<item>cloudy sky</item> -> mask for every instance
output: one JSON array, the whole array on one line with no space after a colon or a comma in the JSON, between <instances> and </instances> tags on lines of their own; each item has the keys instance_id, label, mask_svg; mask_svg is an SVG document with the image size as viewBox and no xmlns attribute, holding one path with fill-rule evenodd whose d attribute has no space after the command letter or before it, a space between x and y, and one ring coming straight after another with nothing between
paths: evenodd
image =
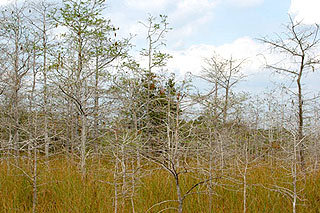
<instances>
[{"instance_id":1,"label":"cloudy sky","mask_svg":"<svg viewBox=\"0 0 320 213\"><path fill-rule=\"evenodd\" d=\"M149 14L156 16L160 14L164 14L168 15L168 21L173 29L167 36L167 46L166 51L173 56L167 68L181 76L187 72L191 72L195 74L200 74L203 63L203 58L210 57L215 52L227 58L231 56L234 58L246 58L247 62L243 70L249 76L247 81L243 82L240 86L243 90L259 92L264 90L271 85L269 83L269 73L262 69L264 62L261 57L261 53L265 54L266 47L256 40L264 36L271 36L284 31L283 25L287 24L289 20L288 13L297 20L302 20L306 24L320 23L320 0L107 0L107 8L105 12L105 16L111 19L113 24L120 27L120 35L126 37L130 34L137 34L133 41L138 49L146 45L146 30L138 21L145 21ZM319 79L320 73L316 78L310 74L308 86L311 90L319 89L318 82L314 79ZM0 0L0 4L4 4L11 0Z\"/></svg>"},{"instance_id":2,"label":"cloudy sky","mask_svg":"<svg viewBox=\"0 0 320 213\"><path fill-rule=\"evenodd\" d=\"M266 35L271 37L276 34L284 31L284 27L289 21L289 13L295 20L302 20L306 24L320 23L320 14L318 10L320 7L320 0L109 0L106 12L106 16L110 18L115 25L119 26L122 35L137 34L134 40L138 47L146 44L145 35L146 31L138 21L145 21L149 14L156 16L159 14L164 14L168 15L168 21L173 29L167 36L167 50L173 57L168 65L169 69L181 75L188 72L196 74L200 74L203 63L203 58L210 57L215 52L227 58L231 56L234 58L246 58L247 62L243 70L249 76L245 82L242 82L239 88L250 92L263 92L267 87L271 88L270 80L274 80L270 73L262 68L265 62L261 56L261 53L265 54L266 49L264 45L256 40ZM319 84L317 80L320 75L311 75L310 73L307 86L311 90L315 90L320 88Z\"/></svg>"}]
</instances>

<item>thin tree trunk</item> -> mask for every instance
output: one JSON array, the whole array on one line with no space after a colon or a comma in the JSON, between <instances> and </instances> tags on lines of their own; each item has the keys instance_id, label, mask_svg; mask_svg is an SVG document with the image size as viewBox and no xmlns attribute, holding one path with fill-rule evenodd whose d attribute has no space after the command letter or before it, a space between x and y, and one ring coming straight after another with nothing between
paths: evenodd
<instances>
[{"instance_id":1,"label":"thin tree trunk","mask_svg":"<svg viewBox=\"0 0 320 213\"><path fill-rule=\"evenodd\" d=\"M136 169L134 160L133 158L131 163L132 167L132 171L131 178L132 190L130 198L131 202L132 209L132 213L135 213L135 207L134 198L136 185L135 176L137 172Z\"/></svg>"},{"instance_id":2,"label":"thin tree trunk","mask_svg":"<svg viewBox=\"0 0 320 213\"><path fill-rule=\"evenodd\" d=\"M118 164L118 160L116 159L115 165L114 180L114 213L117 213L118 205L118 189L117 178L118 180L117 176L118 172L119 168L118 170L119 165Z\"/></svg>"},{"instance_id":3,"label":"thin tree trunk","mask_svg":"<svg viewBox=\"0 0 320 213\"><path fill-rule=\"evenodd\" d=\"M174 137L175 143L175 151L173 157L174 159L173 160L177 159L179 157L177 157L179 145L179 130L180 126L179 128L180 111L180 100L177 100L176 107L177 107L176 111L175 128L175 133ZM179 161L175 162L179 165Z\"/></svg>"},{"instance_id":4,"label":"thin tree trunk","mask_svg":"<svg viewBox=\"0 0 320 213\"><path fill-rule=\"evenodd\" d=\"M218 120L218 115L217 111L218 105L218 80L216 77L215 82L215 86L214 101L214 118L215 120L213 121L217 122Z\"/></svg>"},{"instance_id":5,"label":"thin tree trunk","mask_svg":"<svg viewBox=\"0 0 320 213\"><path fill-rule=\"evenodd\" d=\"M302 90L301 81L302 69L304 68L301 68L301 70L297 80L298 90L298 122L299 120L298 127L298 140L300 144L299 154L300 156L300 162L302 170L304 170L305 165L304 154L304 144L302 141L304 136L303 135L303 128L304 124L303 117L303 109Z\"/></svg>"},{"instance_id":6,"label":"thin tree trunk","mask_svg":"<svg viewBox=\"0 0 320 213\"><path fill-rule=\"evenodd\" d=\"M19 132L19 111L18 106L19 108L18 92L20 88L20 84L19 67L19 30L18 28L15 32L15 43L14 70L14 80L13 85L14 83L13 92L13 102L14 120L14 132L13 143L13 147L16 153L16 157L17 157L19 153L18 152Z\"/></svg>"},{"instance_id":7,"label":"thin tree trunk","mask_svg":"<svg viewBox=\"0 0 320 213\"><path fill-rule=\"evenodd\" d=\"M48 122L48 104L47 77L47 50L46 31L46 15L43 15L43 78L44 88L43 92L44 110L44 134L45 146L45 150L46 164L48 164L49 152L50 141L49 137Z\"/></svg>"},{"instance_id":8,"label":"thin tree trunk","mask_svg":"<svg viewBox=\"0 0 320 213\"><path fill-rule=\"evenodd\" d=\"M295 137L294 140L294 146L293 150L294 154L293 165L292 169L293 181L292 183L293 187L293 201L292 203L293 213L296 213L297 194L297 150L297 142Z\"/></svg>"},{"instance_id":9,"label":"thin tree trunk","mask_svg":"<svg viewBox=\"0 0 320 213\"><path fill-rule=\"evenodd\" d=\"M127 176L126 172L127 174L126 162L124 144L122 144L121 147L121 168L122 172L121 170L122 178L122 190L121 188L122 194L122 208L124 211L125 207L125 199L126 195L125 193L127 190Z\"/></svg>"},{"instance_id":10,"label":"thin tree trunk","mask_svg":"<svg viewBox=\"0 0 320 213\"><path fill-rule=\"evenodd\" d=\"M96 67L95 72L95 79L94 96L94 131L93 133L95 140L98 138L98 120L99 102L99 93L98 89L99 81L99 59L98 50L96 50L97 52L96 58L96 62L95 67ZM95 142L94 147L96 153L98 150L98 146L97 142Z\"/></svg>"},{"instance_id":11,"label":"thin tree trunk","mask_svg":"<svg viewBox=\"0 0 320 213\"><path fill-rule=\"evenodd\" d=\"M175 178L176 186L177 195L178 199L178 213L182 213L183 209L183 198L181 192L181 190L179 182L179 177L177 173L174 178Z\"/></svg>"},{"instance_id":12,"label":"thin tree trunk","mask_svg":"<svg viewBox=\"0 0 320 213\"><path fill-rule=\"evenodd\" d=\"M37 203L38 202L37 193L38 189L37 188L37 159L38 161L37 156L37 147L32 148L34 149L34 153L33 168L33 181L32 179L33 183L33 205L32 212L35 213L36 213Z\"/></svg>"},{"instance_id":13,"label":"thin tree trunk","mask_svg":"<svg viewBox=\"0 0 320 213\"><path fill-rule=\"evenodd\" d=\"M247 173L249 160L248 157L248 151L249 147L248 146L248 142L246 139L245 144L245 166L243 176L243 213L246 213L247 211Z\"/></svg>"},{"instance_id":14,"label":"thin tree trunk","mask_svg":"<svg viewBox=\"0 0 320 213\"><path fill-rule=\"evenodd\" d=\"M82 121L81 130L81 139L80 160L80 166L83 180L85 179L86 173L86 153L87 135L87 119L86 115L81 115L81 123Z\"/></svg>"}]
</instances>

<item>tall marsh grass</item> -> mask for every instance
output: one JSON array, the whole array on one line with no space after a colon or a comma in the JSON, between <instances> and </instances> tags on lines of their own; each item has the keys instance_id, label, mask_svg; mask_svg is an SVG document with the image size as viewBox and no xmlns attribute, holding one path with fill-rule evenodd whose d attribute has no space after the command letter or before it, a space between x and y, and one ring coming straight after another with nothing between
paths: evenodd
<instances>
[{"instance_id":1,"label":"tall marsh grass","mask_svg":"<svg viewBox=\"0 0 320 213\"><path fill-rule=\"evenodd\" d=\"M56 157L50 161L49 167L43 163L39 163L38 184L38 195L37 212L83 212L102 213L115 212L115 189L113 172L113 165L107 161L91 160L88 164L88 172L86 178L83 180L76 163L66 157ZM167 212L175 212L172 208L177 207L176 198L176 193L174 181L170 174L154 165L154 170L151 165L147 170L141 170L142 175L131 201L128 196L119 196L117 202L117 212L133 212L132 201L133 200L135 213L145 212L152 206L163 201L167 201L152 208L148 212L158 212L167 208ZM250 170L248 177L247 212L292 212L290 198L268 187L274 185L290 187L284 179L291 181L283 169L260 166ZM19 162L19 169L4 160L0 164L0 212L32 212L32 184L26 175L32 171L30 163L23 161ZM184 212L242 212L243 207L242 184L234 184L231 180L221 180L214 182L212 190L213 194L209 196L207 185L203 184L196 188L184 201ZM296 212L320 212L320 172L310 172L299 183L301 199ZM197 182L196 174L186 173L181 178L182 191L186 191L191 186Z\"/></svg>"}]
</instances>

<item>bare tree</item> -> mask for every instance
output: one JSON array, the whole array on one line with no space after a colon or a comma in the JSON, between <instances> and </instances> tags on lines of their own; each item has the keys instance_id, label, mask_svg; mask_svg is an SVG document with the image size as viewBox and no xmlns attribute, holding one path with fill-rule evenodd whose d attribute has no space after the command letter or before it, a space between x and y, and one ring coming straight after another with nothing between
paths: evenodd
<instances>
[{"instance_id":1,"label":"bare tree","mask_svg":"<svg viewBox=\"0 0 320 213\"><path fill-rule=\"evenodd\" d=\"M233 87L242 80L246 76L241 72L241 68L246 60L236 60L231 57L229 59L225 59L215 53L213 56L204 60L205 64L203 68L203 72L199 77L204 80L210 84L210 88L209 93L203 96L204 100L203 103L207 103L213 106L214 118L218 119L222 113L222 120L224 124L226 123L228 114L228 110L230 106L230 100L232 92ZM218 114L218 109L221 111ZM222 98L218 97L222 95Z\"/></svg>"},{"instance_id":2,"label":"bare tree","mask_svg":"<svg viewBox=\"0 0 320 213\"><path fill-rule=\"evenodd\" d=\"M296 99L297 105L296 111L297 119L297 140L301 141L305 138L304 131L304 105L305 107L303 84L303 78L308 72L313 71L317 68L320 62L317 52L319 45L319 25L309 26L304 25L300 22L296 22L290 17L290 22L286 27L286 31L275 39L271 39L266 37L258 40L270 46L273 51L282 54L286 57L286 60L278 62L274 64L268 64L267 68L274 70L278 73L291 77L296 83L296 92L292 91ZM299 154L301 166L303 170L305 166L304 142L301 142L299 146Z\"/></svg>"},{"instance_id":3,"label":"bare tree","mask_svg":"<svg viewBox=\"0 0 320 213\"><path fill-rule=\"evenodd\" d=\"M31 68L32 52L32 43L29 37L30 29L26 22L26 4L19 4L15 3L2 8L1 15L1 23L0 38L2 51L6 58L6 62L3 63L4 77L6 81L6 89L3 93L9 98L9 117L11 118L10 125L8 128L9 134L9 143L12 143L15 150L18 150L20 138L19 130L21 114L21 102L22 98L21 91L27 74Z\"/></svg>"},{"instance_id":4,"label":"bare tree","mask_svg":"<svg viewBox=\"0 0 320 213\"><path fill-rule=\"evenodd\" d=\"M34 29L34 34L39 40L36 45L37 53L40 56L38 62L38 66L41 72L40 72L42 79L42 92L43 102L42 104L44 119L43 129L44 133L44 152L48 163L50 142L49 117L50 112L49 109L49 98L48 67L48 60L49 56L48 52L51 46L50 35L54 26L52 24L52 20L49 15L52 12L54 4L47 1L41 1L37 2L31 2L29 11L32 12L32 16L28 19L30 23Z\"/></svg>"}]
</instances>

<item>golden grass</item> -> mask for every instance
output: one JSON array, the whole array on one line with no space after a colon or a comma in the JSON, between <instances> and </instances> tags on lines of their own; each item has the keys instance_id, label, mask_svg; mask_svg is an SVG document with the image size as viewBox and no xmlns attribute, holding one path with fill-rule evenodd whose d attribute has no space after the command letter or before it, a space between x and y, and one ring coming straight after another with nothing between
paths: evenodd
<instances>
[{"instance_id":1,"label":"golden grass","mask_svg":"<svg viewBox=\"0 0 320 213\"><path fill-rule=\"evenodd\" d=\"M112 164L105 161L99 161L91 160L88 164L88 171L86 179L82 180L78 167L69 159L61 157L52 158L48 169L44 164L39 164L38 183L38 199L37 212L105 212L114 212L114 192ZM247 212L292 212L291 202L289 198L280 193L266 188L275 185L290 187L285 181L290 181L290 177L286 175L285 171L279 168L272 168L265 166L260 166L249 169L248 180ZM217 181L212 189L213 195L209 196L206 185L199 186L186 199L184 203L184 212L242 212L243 207L242 186L223 179ZM0 164L0 212L32 212L32 185L28 178L18 169L12 166L8 168L8 164L3 160ZM168 172L160 169L141 171L146 174L142 177L133 197L135 212L144 212L153 205L159 202L167 200L176 200L176 192L174 180ZM305 179L299 181L299 188L304 190L300 193L303 200L299 201L297 212L320 212L320 172L308 173ZM195 173L191 175L187 173L181 176L181 184L183 193L198 181ZM118 199L118 212L132 212L132 207L130 196ZM169 207L177 207L177 202L168 202L153 208L150 212L156 212ZM31 166L25 162L20 162L21 168L31 175ZM241 177L234 171L234 177L241 182ZM227 183L229 189L223 188ZM173 209L164 212L175 212ZM120 184L118 190L122 189Z\"/></svg>"}]
</instances>

